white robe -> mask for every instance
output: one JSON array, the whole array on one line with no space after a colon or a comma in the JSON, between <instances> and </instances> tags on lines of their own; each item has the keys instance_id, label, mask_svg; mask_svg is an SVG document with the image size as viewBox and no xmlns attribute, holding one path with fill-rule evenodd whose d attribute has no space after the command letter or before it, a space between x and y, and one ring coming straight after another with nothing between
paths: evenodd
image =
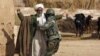
<instances>
[{"instance_id":1,"label":"white robe","mask_svg":"<svg viewBox=\"0 0 100 56\"><path fill-rule=\"evenodd\" d=\"M37 28L35 35L32 41L32 56L45 56L46 50L46 38L45 31L44 31L39 28ZM46 21L44 14L43 13L41 17L37 17L37 21L40 23L37 25L42 26L43 26Z\"/></svg>"}]
</instances>

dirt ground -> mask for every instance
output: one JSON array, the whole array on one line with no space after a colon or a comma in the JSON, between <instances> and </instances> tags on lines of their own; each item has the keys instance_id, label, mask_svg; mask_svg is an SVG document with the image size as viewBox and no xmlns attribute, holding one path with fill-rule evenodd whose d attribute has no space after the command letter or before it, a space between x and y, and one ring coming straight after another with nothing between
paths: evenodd
<instances>
[{"instance_id":1,"label":"dirt ground","mask_svg":"<svg viewBox=\"0 0 100 56\"><path fill-rule=\"evenodd\" d=\"M60 44L60 47L57 53L54 55L52 56L100 56L100 40L62 40ZM17 56L19 55L14 55Z\"/></svg>"},{"instance_id":2,"label":"dirt ground","mask_svg":"<svg viewBox=\"0 0 100 56\"><path fill-rule=\"evenodd\" d=\"M100 56L100 40L63 40L60 44L60 46L59 51L53 56Z\"/></svg>"},{"instance_id":3,"label":"dirt ground","mask_svg":"<svg viewBox=\"0 0 100 56\"><path fill-rule=\"evenodd\" d=\"M97 39L93 40L94 39L81 40L78 38L79 39L74 38L76 39L69 37L65 37L63 38L62 39L62 40L60 44L60 46L58 52L54 55L52 56L100 56L100 40ZM18 34L16 33L18 29L18 28L16 25L15 29L15 31L16 29L15 34ZM66 33L69 35L74 35L76 34ZM84 36L89 36L85 34ZM18 56L16 53L15 56ZM16 38L16 37L15 36L15 38ZM70 39L70 40L69 41L69 39ZM71 41L71 39L72 39L72 40ZM15 40L15 42L16 42L16 41Z\"/></svg>"}]
</instances>

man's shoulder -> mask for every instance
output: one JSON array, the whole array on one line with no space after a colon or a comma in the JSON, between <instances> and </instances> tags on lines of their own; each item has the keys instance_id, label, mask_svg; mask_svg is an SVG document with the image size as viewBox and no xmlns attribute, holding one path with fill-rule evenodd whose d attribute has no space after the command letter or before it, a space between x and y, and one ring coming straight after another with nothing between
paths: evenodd
<instances>
[{"instance_id":1,"label":"man's shoulder","mask_svg":"<svg viewBox=\"0 0 100 56\"><path fill-rule=\"evenodd\" d=\"M36 14L31 14L33 15L29 15L32 17L36 17Z\"/></svg>"},{"instance_id":2,"label":"man's shoulder","mask_svg":"<svg viewBox=\"0 0 100 56\"><path fill-rule=\"evenodd\" d=\"M36 19L38 17L36 16L38 15L35 14L31 15L31 17L32 19Z\"/></svg>"}]
</instances>

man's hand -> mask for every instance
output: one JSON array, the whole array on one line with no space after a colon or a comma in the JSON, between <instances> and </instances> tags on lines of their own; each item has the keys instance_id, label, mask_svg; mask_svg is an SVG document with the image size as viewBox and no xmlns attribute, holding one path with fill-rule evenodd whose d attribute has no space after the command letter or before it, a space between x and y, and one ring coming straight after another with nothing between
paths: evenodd
<instances>
[{"instance_id":1,"label":"man's hand","mask_svg":"<svg viewBox=\"0 0 100 56\"><path fill-rule=\"evenodd\" d=\"M17 13L20 13L21 12L20 9L17 9Z\"/></svg>"}]
</instances>

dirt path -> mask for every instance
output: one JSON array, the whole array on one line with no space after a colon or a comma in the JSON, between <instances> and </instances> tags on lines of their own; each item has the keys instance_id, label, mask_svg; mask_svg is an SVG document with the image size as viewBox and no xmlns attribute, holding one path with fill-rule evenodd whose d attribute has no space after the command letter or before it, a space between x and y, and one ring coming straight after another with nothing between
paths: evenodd
<instances>
[{"instance_id":1,"label":"dirt path","mask_svg":"<svg viewBox=\"0 0 100 56\"><path fill-rule=\"evenodd\" d=\"M60 44L60 47L58 51L54 56L100 56L100 40L68 40L64 40L64 37ZM16 29L15 34L17 34L16 31L17 33L18 27L15 27L15 31ZM15 35L15 40L16 40L16 36L18 35ZM14 56L19 56L17 54ZM68 39L68 37L66 38ZM86 35L85 34L85 36L86 36ZM15 42L16 42L17 41L15 41Z\"/></svg>"},{"instance_id":2,"label":"dirt path","mask_svg":"<svg viewBox=\"0 0 100 56\"><path fill-rule=\"evenodd\" d=\"M70 40L66 40L65 42L65 40L61 42L60 45L59 51L53 56L100 56L100 41L98 40L72 40L74 41Z\"/></svg>"},{"instance_id":3,"label":"dirt path","mask_svg":"<svg viewBox=\"0 0 100 56\"><path fill-rule=\"evenodd\" d=\"M98 40L72 40L74 41L70 40L66 40L65 42L65 40L61 42L60 45L59 51L54 55L52 56L100 56L100 41ZM19 55L14 55L17 56Z\"/></svg>"}]
</instances>

